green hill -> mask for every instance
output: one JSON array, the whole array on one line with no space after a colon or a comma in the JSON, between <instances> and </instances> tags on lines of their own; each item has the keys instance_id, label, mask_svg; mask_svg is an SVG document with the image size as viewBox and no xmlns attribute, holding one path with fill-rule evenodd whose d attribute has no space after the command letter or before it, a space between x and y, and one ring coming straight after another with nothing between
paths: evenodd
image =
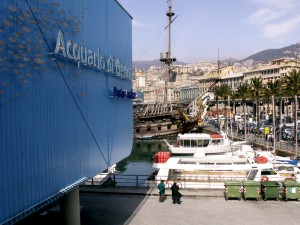
<instances>
[{"instance_id":1,"label":"green hill","mask_svg":"<svg viewBox=\"0 0 300 225\"><path fill-rule=\"evenodd\" d=\"M252 55L240 61L248 60L251 59L255 61L269 61L275 59L287 57L300 58L300 43L299 43L278 49L272 49L264 50L255 54Z\"/></svg>"}]
</instances>

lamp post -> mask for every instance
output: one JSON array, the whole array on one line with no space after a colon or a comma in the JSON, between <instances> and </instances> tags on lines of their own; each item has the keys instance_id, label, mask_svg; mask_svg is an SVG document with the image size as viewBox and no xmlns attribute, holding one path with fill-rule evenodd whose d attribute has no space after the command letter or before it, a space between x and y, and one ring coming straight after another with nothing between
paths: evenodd
<instances>
[{"instance_id":1,"label":"lamp post","mask_svg":"<svg viewBox=\"0 0 300 225\"><path fill-rule=\"evenodd\" d=\"M228 113L227 112L228 110L226 110L226 129L227 131L226 131L228 135ZM230 102L230 96L228 96L228 105L229 111L230 111L229 116L231 115ZM232 132L231 135L232 137Z\"/></svg>"},{"instance_id":2,"label":"lamp post","mask_svg":"<svg viewBox=\"0 0 300 225\"><path fill-rule=\"evenodd\" d=\"M272 113L273 127L272 131L273 135L272 134L273 138L273 149L275 155L276 153L276 136L275 121L275 102L274 95L272 95Z\"/></svg>"},{"instance_id":3,"label":"lamp post","mask_svg":"<svg viewBox=\"0 0 300 225\"><path fill-rule=\"evenodd\" d=\"M280 100L280 107L279 114L280 112L279 118L280 122L279 120L279 140L281 143L282 137L282 129L281 131L282 123L282 105L283 97L281 97Z\"/></svg>"},{"instance_id":4,"label":"lamp post","mask_svg":"<svg viewBox=\"0 0 300 225\"><path fill-rule=\"evenodd\" d=\"M284 123L285 125L287 121L286 120L286 119L289 114L288 109L288 105L289 101L287 97L284 102L284 109L285 107L284 111L285 111Z\"/></svg>"},{"instance_id":5,"label":"lamp post","mask_svg":"<svg viewBox=\"0 0 300 225\"><path fill-rule=\"evenodd\" d=\"M231 138L232 136L232 128L235 123L236 125L235 116L236 115L235 102L236 101L234 98L233 105L233 110L232 108L233 116L231 126Z\"/></svg>"},{"instance_id":6,"label":"lamp post","mask_svg":"<svg viewBox=\"0 0 300 225\"><path fill-rule=\"evenodd\" d=\"M295 95L295 127L294 125L295 129L295 133L294 131L295 139L295 154L296 158L298 157L297 150L298 142L297 138L298 140L298 128L297 117L297 113L298 109L297 111L298 106L297 99L297 95Z\"/></svg>"}]
</instances>

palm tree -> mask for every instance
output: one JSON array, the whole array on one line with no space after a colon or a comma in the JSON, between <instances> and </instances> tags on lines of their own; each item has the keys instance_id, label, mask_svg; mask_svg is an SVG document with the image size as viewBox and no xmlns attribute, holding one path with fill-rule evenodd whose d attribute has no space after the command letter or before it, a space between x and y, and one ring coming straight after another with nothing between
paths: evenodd
<instances>
[{"instance_id":1,"label":"palm tree","mask_svg":"<svg viewBox=\"0 0 300 225\"><path fill-rule=\"evenodd\" d=\"M263 90L264 90L263 86L262 79L261 77L257 78L258 77L255 77L250 80L251 92L251 97L254 101L255 100L256 105L255 112L256 120L257 124L258 124L260 120L260 116L259 103L260 99L262 96Z\"/></svg>"},{"instance_id":2,"label":"palm tree","mask_svg":"<svg viewBox=\"0 0 300 225\"><path fill-rule=\"evenodd\" d=\"M268 94L268 95L272 96L272 111L273 129L273 137L274 151L276 150L275 147L276 134L275 129L276 110L274 103L275 96L276 97L277 97L281 96L281 92L282 82L281 80L276 80L274 81L272 80L268 82L266 86L267 88L265 89Z\"/></svg>"},{"instance_id":3,"label":"palm tree","mask_svg":"<svg viewBox=\"0 0 300 225\"><path fill-rule=\"evenodd\" d=\"M234 125L236 121L235 120L236 111L235 108L235 102L237 99L237 95L235 91L234 90L230 90L229 94L230 98L233 103L232 112L233 113L233 117L231 123L231 137L232 135L232 131L233 123Z\"/></svg>"},{"instance_id":4,"label":"palm tree","mask_svg":"<svg viewBox=\"0 0 300 225\"><path fill-rule=\"evenodd\" d=\"M288 76L285 77L284 82L286 88L285 88L288 93L288 95L292 97L295 96L295 101L296 101L296 100L300 94L300 71L295 69L293 69L293 70L289 72ZM296 158L297 156L297 113L298 105L296 105L296 102L295 102L294 113L295 122L294 125L294 132L296 151Z\"/></svg>"},{"instance_id":5,"label":"palm tree","mask_svg":"<svg viewBox=\"0 0 300 225\"><path fill-rule=\"evenodd\" d=\"M262 98L263 108L265 108L265 105L267 105L267 109L266 111L264 110L264 113L268 115L268 117L270 112L269 101L271 98L270 92L267 90L265 86L264 85L264 89L262 94Z\"/></svg>"},{"instance_id":6,"label":"palm tree","mask_svg":"<svg viewBox=\"0 0 300 225\"><path fill-rule=\"evenodd\" d=\"M294 96L295 95L299 95L300 93L300 72L294 69L284 78L284 82L287 92Z\"/></svg>"},{"instance_id":7,"label":"palm tree","mask_svg":"<svg viewBox=\"0 0 300 225\"><path fill-rule=\"evenodd\" d=\"M236 115L235 108L235 101L236 101L238 96L237 95L236 91L232 90L230 90L229 95L232 102L233 100L233 109L232 107L234 118L233 116L233 120L235 120L235 113Z\"/></svg>"},{"instance_id":8,"label":"palm tree","mask_svg":"<svg viewBox=\"0 0 300 225\"><path fill-rule=\"evenodd\" d=\"M242 101L243 106L244 120L244 136L246 141L246 112L245 114L246 110L246 100L250 95L250 88L249 84L245 83L243 84L242 85L238 87L237 92L236 91L238 98L240 98Z\"/></svg>"},{"instance_id":9,"label":"palm tree","mask_svg":"<svg viewBox=\"0 0 300 225\"><path fill-rule=\"evenodd\" d=\"M269 93L265 94L269 96L279 97L281 96L283 92L282 89L282 83L284 83L280 80L274 80L276 81L271 80L267 83L265 91ZM276 110L272 113L276 116L277 115Z\"/></svg>"},{"instance_id":10,"label":"palm tree","mask_svg":"<svg viewBox=\"0 0 300 225\"><path fill-rule=\"evenodd\" d=\"M227 113L227 109L226 105L228 101L228 99L230 95L231 88L226 84L222 84L220 87L221 94L223 99L224 99L225 103L224 106L225 104L225 121L227 133L228 133L228 122Z\"/></svg>"},{"instance_id":11,"label":"palm tree","mask_svg":"<svg viewBox=\"0 0 300 225\"><path fill-rule=\"evenodd\" d=\"M219 113L219 102L218 104L219 98L223 97L222 96L222 91L220 87L221 86L215 86L213 90L214 94L217 104L217 117L218 129L220 129Z\"/></svg>"}]
</instances>

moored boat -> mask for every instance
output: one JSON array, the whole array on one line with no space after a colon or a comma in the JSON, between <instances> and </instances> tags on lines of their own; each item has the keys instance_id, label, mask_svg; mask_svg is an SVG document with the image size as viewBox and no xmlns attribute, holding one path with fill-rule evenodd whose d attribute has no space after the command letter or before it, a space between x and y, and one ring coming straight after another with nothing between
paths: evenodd
<instances>
[{"instance_id":1,"label":"moored boat","mask_svg":"<svg viewBox=\"0 0 300 225\"><path fill-rule=\"evenodd\" d=\"M170 135L175 135L179 133L186 132L192 129L196 126L197 122L198 121L190 122L186 123L181 120L171 120L167 121L164 119L165 120L160 120L155 122L151 121L152 122L139 123L134 125L134 137L140 139L151 139L169 136Z\"/></svg>"},{"instance_id":2,"label":"moored boat","mask_svg":"<svg viewBox=\"0 0 300 225\"><path fill-rule=\"evenodd\" d=\"M238 150L233 151L220 154L206 154L200 157L196 154L192 157L172 157L170 156L166 158L161 156L162 161L155 161L153 167L157 170L157 174L155 178L155 182L162 180L166 180L166 183L172 183L175 179L181 186L181 188L224 188L224 181L242 181L246 180L259 181L265 180L274 181L283 181L291 178L278 171L273 161L255 161L256 157L255 151L248 145L240 145Z\"/></svg>"},{"instance_id":3,"label":"moored boat","mask_svg":"<svg viewBox=\"0 0 300 225\"><path fill-rule=\"evenodd\" d=\"M234 142L229 139L227 135L221 131L221 133L212 134L204 133L192 133L178 134L177 140L175 144L170 144L165 140L168 145L169 151L173 154L193 154L197 153L198 155L202 154L211 153L219 153L230 152L234 149L238 149L238 145L241 145L247 143L244 141Z\"/></svg>"}]
</instances>

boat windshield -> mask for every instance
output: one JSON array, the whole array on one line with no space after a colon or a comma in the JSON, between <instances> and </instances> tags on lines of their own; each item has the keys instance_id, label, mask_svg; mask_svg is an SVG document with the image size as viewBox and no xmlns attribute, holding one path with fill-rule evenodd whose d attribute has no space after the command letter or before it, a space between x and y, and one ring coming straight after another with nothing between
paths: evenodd
<instances>
[{"instance_id":1,"label":"boat windshield","mask_svg":"<svg viewBox=\"0 0 300 225\"><path fill-rule=\"evenodd\" d=\"M252 180L252 182L255 178L258 172L258 170L251 170L248 175L247 180Z\"/></svg>"},{"instance_id":2,"label":"boat windshield","mask_svg":"<svg viewBox=\"0 0 300 225\"><path fill-rule=\"evenodd\" d=\"M276 171L272 170L274 169L269 169L267 170L262 170L261 173L262 177L264 175L277 175Z\"/></svg>"},{"instance_id":3,"label":"boat windshield","mask_svg":"<svg viewBox=\"0 0 300 225\"><path fill-rule=\"evenodd\" d=\"M205 139L201 140L183 140L181 141L181 145L184 147L193 147L191 148L198 147L207 147L209 145L210 141L209 139Z\"/></svg>"},{"instance_id":4,"label":"boat windshield","mask_svg":"<svg viewBox=\"0 0 300 225\"><path fill-rule=\"evenodd\" d=\"M191 147L198 147L198 145L197 140L191 140Z\"/></svg>"}]
</instances>

